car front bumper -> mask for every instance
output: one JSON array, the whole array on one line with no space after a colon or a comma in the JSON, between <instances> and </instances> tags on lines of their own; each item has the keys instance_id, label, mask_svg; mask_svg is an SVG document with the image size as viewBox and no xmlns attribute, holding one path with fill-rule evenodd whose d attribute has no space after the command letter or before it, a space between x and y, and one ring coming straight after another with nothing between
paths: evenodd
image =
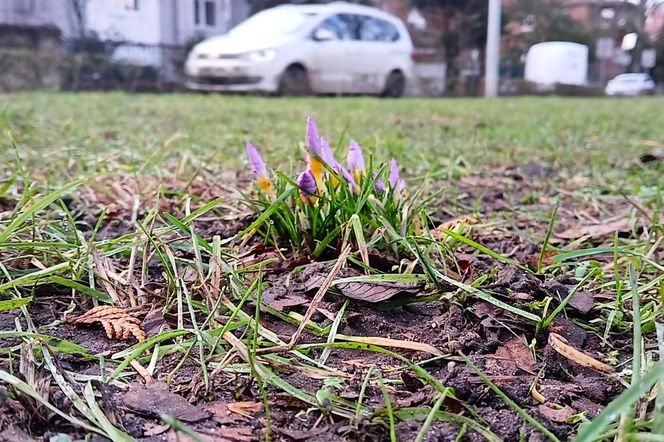
<instances>
[{"instance_id":1,"label":"car front bumper","mask_svg":"<svg viewBox=\"0 0 664 442\"><path fill-rule=\"evenodd\" d=\"M187 76L186 87L193 90L206 91L253 91L274 92L278 90L280 71L273 63L257 63L239 59L197 59L188 61L185 65L185 72Z\"/></svg>"}]
</instances>

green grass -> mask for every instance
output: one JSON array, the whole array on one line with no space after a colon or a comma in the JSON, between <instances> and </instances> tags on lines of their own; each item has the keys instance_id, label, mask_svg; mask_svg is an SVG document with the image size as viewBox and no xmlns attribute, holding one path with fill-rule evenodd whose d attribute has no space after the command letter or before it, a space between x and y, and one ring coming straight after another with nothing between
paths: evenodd
<instances>
[{"instance_id":1,"label":"green grass","mask_svg":"<svg viewBox=\"0 0 664 442\"><path fill-rule=\"evenodd\" d=\"M201 391L210 395L220 375L237 376L231 383L254 383L255 400L264 404L267 420L262 436L267 440L276 429L273 396L278 391L306 405L314 426L344 420L347 430L361 432L378 424L383 439L397 440L402 420L422 421L413 436L422 441L442 421L498 441L497 429L442 381L436 369L451 361L466 363L488 387L482 400L498 402L553 441L560 436L531 414L534 399L513 397L481 370L484 354L454 355L390 333L349 337L343 328L356 305L352 299L339 300L325 320L314 311L330 286L337 295L347 283L426 283L428 299L469 312L480 299L507 315L506 330L528 342L539 363L544 364L547 332L559 318L568 317L591 336L604 337L601 352L615 355L616 375L626 387L592 423L568 425L586 441L618 436L645 440L642 429L662 432L662 389L653 386L664 379L655 330L664 315L662 164L640 165L638 155L664 143L664 99L607 100L603 99L521 98L488 101L351 98L278 99L212 95L34 94L0 95L0 128L12 131L2 139L0 155L0 313L15 312L23 318L0 331L0 380L12 399L43 406L81 430L124 441L128 436L100 407L98 381L123 386L137 380L137 363L151 375L173 382L183 373L196 374ZM351 136L380 160L396 156L410 189L422 188L425 198L444 191L417 214L423 225L400 231L374 213L376 235L367 230L368 223L353 215L340 230L349 236L352 231L358 247L345 250L304 314L279 312L264 302L270 273L282 258L278 253L258 255L222 230L210 230L210 221L234 221L241 209L227 189L249 190L252 178L244 156L244 141L250 140L260 147L270 168L301 171L305 115L315 114L321 132L329 137L340 159ZM171 326L143 342L100 354L56 335L65 309L78 311L105 302L127 307L155 305ZM548 281L563 276L576 282L571 295L521 302L494 290L490 283L500 267L513 265L523 275ZM604 220L616 215L627 217L637 228L599 240L556 241L557 223L584 224L590 219ZM466 201L461 180L470 176L491 179L510 204L522 188L530 192L524 202L493 215L483 200ZM125 190L101 197L111 186L125 178L158 182L137 206L116 210ZM496 250L490 241L513 235L557 254L549 263L544 252L534 252L535 269L508 249ZM20 359L22 370L33 370L41 363L53 379L52 390L62 392L74 407L65 412L40 394L41 380L13 372ZM432 392L431 400L414 406L399 406L404 370ZM391 270L378 271L369 265L369 253L380 240L403 252ZM347 395L350 379L331 355L338 350L370 362L356 373L357 400ZM581 290L616 298L597 302L591 320L572 314L572 295ZM554 178L503 179L510 168L530 162L551 166ZM472 254L490 266L472 281L463 280L460 254ZM99 372L77 373L58 361L62 357L99 362ZM172 430L197 438L204 428L162 416ZM61 302L47 322L36 316L44 295ZM472 214L478 221L437 228L441 217ZM346 277L336 274L350 249L347 262L366 275ZM202 176L213 191L192 190L193 176ZM278 322L299 328L294 337L274 327ZM114 221L123 222L121 232L107 231ZM86 207L91 194L104 206ZM289 373L318 382L296 383ZM88 185L102 176L109 179L96 187ZM397 302L375 308L398 308ZM637 205L627 204L621 192Z\"/></svg>"},{"instance_id":2,"label":"green grass","mask_svg":"<svg viewBox=\"0 0 664 442\"><path fill-rule=\"evenodd\" d=\"M93 174L131 173L166 174L182 163L191 170L202 168L212 176L234 172L244 166L244 143L248 138L261 148L267 162L275 169L301 156L295 154L298 141L303 139L305 115L309 113L316 115L321 131L327 134L333 147L350 135L379 158L397 157L410 176L433 172L444 177L481 167L520 163L535 160L592 176L602 184L614 184L624 173L620 166L631 163L651 142L664 140L664 99L628 100L545 98L508 98L491 101L472 99L425 100L421 99L384 100L372 98L326 98L280 99L233 96L199 95L52 94L31 93L0 95L0 127L12 129L26 168L52 181L63 181L63 170L70 176ZM2 162L6 168L13 163L13 152L3 149ZM182 136L163 149L163 142L179 132Z\"/></svg>"}]
</instances>

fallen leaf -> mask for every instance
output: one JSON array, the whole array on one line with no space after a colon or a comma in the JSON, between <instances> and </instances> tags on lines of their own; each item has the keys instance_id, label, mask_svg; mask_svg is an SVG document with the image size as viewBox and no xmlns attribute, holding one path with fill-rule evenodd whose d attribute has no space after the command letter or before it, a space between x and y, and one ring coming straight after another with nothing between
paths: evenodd
<instances>
[{"instance_id":1,"label":"fallen leaf","mask_svg":"<svg viewBox=\"0 0 664 442\"><path fill-rule=\"evenodd\" d=\"M79 316L71 316L66 320L72 324L87 324L100 323L104 329L109 339L127 340L132 336L136 338L139 342L145 341L146 337L140 326L141 321L130 314L124 309L111 306L97 306Z\"/></svg>"},{"instance_id":2,"label":"fallen leaf","mask_svg":"<svg viewBox=\"0 0 664 442\"><path fill-rule=\"evenodd\" d=\"M445 230L453 229L457 226L461 225L461 226L477 224L478 221L477 218L471 215L463 215L443 222L431 231L431 236L434 240L441 241L449 236L445 233Z\"/></svg>"},{"instance_id":3,"label":"fallen leaf","mask_svg":"<svg viewBox=\"0 0 664 442\"><path fill-rule=\"evenodd\" d=\"M209 403L202 406L203 410L204 410L210 413L215 421L221 424L230 424L240 420L245 420L244 417L235 413L231 413L228 408L227 403L223 402L212 402L214 403Z\"/></svg>"},{"instance_id":4,"label":"fallen leaf","mask_svg":"<svg viewBox=\"0 0 664 442\"><path fill-rule=\"evenodd\" d=\"M567 421L571 416L577 413L577 411L568 405L561 408L554 408L553 404L545 403L537 407L539 412L551 421L559 423L563 423Z\"/></svg>"},{"instance_id":5,"label":"fallen leaf","mask_svg":"<svg viewBox=\"0 0 664 442\"><path fill-rule=\"evenodd\" d=\"M263 403L258 402L243 401L245 402L239 402L231 403L227 404L228 410L239 415L243 416L247 418L252 418L254 414L258 413L263 411Z\"/></svg>"},{"instance_id":6,"label":"fallen leaf","mask_svg":"<svg viewBox=\"0 0 664 442\"><path fill-rule=\"evenodd\" d=\"M530 254L527 258L527 265L530 269L534 271L538 271L539 260L540 258L540 253ZM546 250L542 258L542 266L545 267L552 265L553 259L557 254L557 252L552 250Z\"/></svg>"},{"instance_id":7,"label":"fallen leaf","mask_svg":"<svg viewBox=\"0 0 664 442\"><path fill-rule=\"evenodd\" d=\"M280 312L289 307L308 304L310 299L287 290L281 290L271 287L264 291L261 301L266 304Z\"/></svg>"},{"instance_id":8,"label":"fallen leaf","mask_svg":"<svg viewBox=\"0 0 664 442\"><path fill-rule=\"evenodd\" d=\"M164 433L170 429L170 425L166 424L159 424L152 422L146 422L143 426L143 436L146 437L157 436Z\"/></svg>"},{"instance_id":9,"label":"fallen leaf","mask_svg":"<svg viewBox=\"0 0 664 442\"><path fill-rule=\"evenodd\" d=\"M530 349L526 345L521 338L516 338L516 337L507 341L496 351L496 355L507 356L513 363L516 367L529 374L535 375L535 367L536 361Z\"/></svg>"},{"instance_id":10,"label":"fallen leaf","mask_svg":"<svg viewBox=\"0 0 664 442\"><path fill-rule=\"evenodd\" d=\"M173 415L182 421L191 423L203 420L209 418L209 413L191 404L184 398L170 391L168 384L161 382L153 382L146 385L132 384L129 391L124 395L123 400L124 404L132 411L154 417L158 417L163 414Z\"/></svg>"},{"instance_id":11,"label":"fallen leaf","mask_svg":"<svg viewBox=\"0 0 664 442\"><path fill-rule=\"evenodd\" d=\"M397 295L404 294L416 295L423 290L425 284L418 282L349 282L345 283L336 284L336 287L341 291L343 295L349 298L359 300L375 303L389 299Z\"/></svg>"},{"instance_id":12,"label":"fallen leaf","mask_svg":"<svg viewBox=\"0 0 664 442\"><path fill-rule=\"evenodd\" d=\"M147 314L141 323L142 330L144 330L147 337L152 337L162 332L166 332L171 330L171 328L166 322L160 309L155 309Z\"/></svg>"},{"instance_id":13,"label":"fallen leaf","mask_svg":"<svg viewBox=\"0 0 664 442\"><path fill-rule=\"evenodd\" d=\"M304 430L291 429L274 426L272 428L275 432L292 440L299 441L304 441L309 440L321 434L325 433L330 429L327 427L323 427Z\"/></svg>"},{"instance_id":14,"label":"fallen leaf","mask_svg":"<svg viewBox=\"0 0 664 442\"><path fill-rule=\"evenodd\" d=\"M556 333L549 333L548 344L557 352L568 359L582 366L598 371L606 373L613 373L614 371L613 367L601 362L569 345L566 339Z\"/></svg>"},{"instance_id":15,"label":"fallen leaf","mask_svg":"<svg viewBox=\"0 0 664 442\"><path fill-rule=\"evenodd\" d=\"M445 354L438 349L428 344L417 342L393 339L388 338L376 337L350 336L341 334L337 334L336 339L379 346L399 348L425 352L438 356L442 356Z\"/></svg>"},{"instance_id":16,"label":"fallen leaf","mask_svg":"<svg viewBox=\"0 0 664 442\"><path fill-rule=\"evenodd\" d=\"M590 292L586 291L581 291L576 293L573 298L569 301L569 305L578 311L583 314L587 314L593 309L595 305L593 296Z\"/></svg>"},{"instance_id":17,"label":"fallen leaf","mask_svg":"<svg viewBox=\"0 0 664 442\"><path fill-rule=\"evenodd\" d=\"M202 441L207 442L251 442L256 440L250 428L223 428L218 430L221 434L211 434L207 432L203 434L199 433L198 438L195 439L188 435L181 432L176 432L173 429L159 439L165 442L198 442Z\"/></svg>"},{"instance_id":18,"label":"fallen leaf","mask_svg":"<svg viewBox=\"0 0 664 442\"><path fill-rule=\"evenodd\" d=\"M615 221L589 224L580 224L570 228L561 232L554 232L553 234L556 238L563 239L576 239L585 236L589 236L593 238L603 237L616 232L628 232L632 230L631 222L628 218L623 218Z\"/></svg>"}]
</instances>

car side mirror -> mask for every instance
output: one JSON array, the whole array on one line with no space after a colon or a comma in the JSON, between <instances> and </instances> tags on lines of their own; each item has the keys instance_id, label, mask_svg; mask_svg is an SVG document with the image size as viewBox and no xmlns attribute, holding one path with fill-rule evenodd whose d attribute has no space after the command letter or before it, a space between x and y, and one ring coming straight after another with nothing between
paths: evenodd
<instances>
[{"instance_id":1,"label":"car side mirror","mask_svg":"<svg viewBox=\"0 0 664 442\"><path fill-rule=\"evenodd\" d=\"M336 35L331 31L329 29L323 28L319 28L314 31L313 35L313 39L320 42L333 40L336 39Z\"/></svg>"}]
</instances>

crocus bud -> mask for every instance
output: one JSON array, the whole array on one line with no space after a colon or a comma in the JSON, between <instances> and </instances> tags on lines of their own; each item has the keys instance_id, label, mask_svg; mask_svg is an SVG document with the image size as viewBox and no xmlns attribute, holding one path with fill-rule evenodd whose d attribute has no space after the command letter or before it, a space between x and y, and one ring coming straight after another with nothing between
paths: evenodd
<instances>
[{"instance_id":1,"label":"crocus bud","mask_svg":"<svg viewBox=\"0 0 664 442\"><path fill-rule=\"evenodd\" d=\"M315 179L311 171L308 170L301 173L298 177L296 181L300 191L300 197L302 201L306 204L314 204L317 200L316 194L318 191Z\"/></svg>"},{"instance_id":2,"label":"crocus bud","mask_svg":"<svg viewBox=\"0 0 664 442\"><path fill-rule=\"evenodd\" d=\"M399 177L399 170L398 165L395 159L393 158L390 163L389 177L388 178L389 183L390 187L395 188L396 185L400 178Z\"/></svg>"},{"instance_id":3,"label":"crocus bud","mask_svg":"<svg viewBox=\"0 0 664 442\"><path fill-rule=\"evenodd\" d=\"M381 179L376 179L377 175L374 173L372 173L372 180L375 180L375 187L377 194L381 194L385 192L386 188L384 181Z\"/></svg>"},{"instance_id":4,"label":"crocus bud","mask_svg":"<svg viewBox=\"0 0 664 442\"><path fill-rule=\"evenodd\" d=\"M246 144L246 149L249 161L254 174L255 174L259 187L265 191L272 191L272 185L268 171L257 149L248 141Z\"/></svg>"},{"instance_id":5,"label":"crocus bud","mask_svg":"<svg viewBox=\"0 0 664 442\"><path fill-rule=\"evenodd\" d=\"M347 161L348 167L350 171L353 175L356 181L359 181L361 176L364 172L365 168L365 164L363 155L362 150L358 143L353 140L351 140L348 151Z\"/></svg>"}]
</instances>

